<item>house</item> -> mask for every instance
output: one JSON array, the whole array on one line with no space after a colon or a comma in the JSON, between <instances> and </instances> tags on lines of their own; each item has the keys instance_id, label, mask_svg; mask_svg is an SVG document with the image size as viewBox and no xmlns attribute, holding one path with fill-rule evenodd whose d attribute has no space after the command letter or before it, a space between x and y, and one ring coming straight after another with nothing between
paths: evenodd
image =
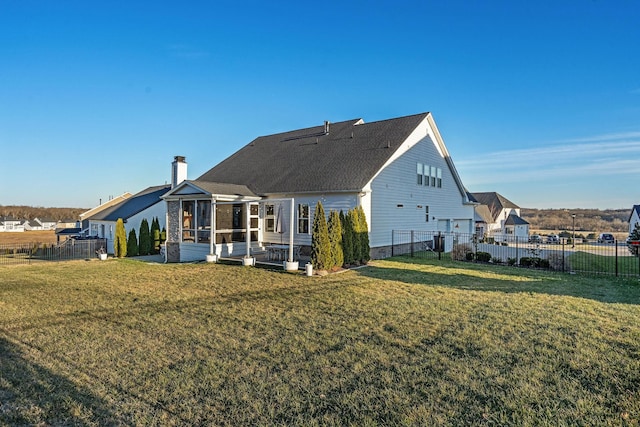
<instances>
[{"instance_id":1,"label":"house","mask_svg":"<svg viewBox=\"0 0 640 427\"><path fill-rule=\"evenodd\" d=\"M82 232L86 235L90 234L88 218L89 218L108 208L112 207L122 202L132 196L132 193L126 192L121 195L110 199L104 203L102 203L96 207L84 212L79 215L81 224Z\"/></svg>"},{"instance_id":2,"label":"house","mask_svg":"<svg viewBox=\"0 0 640 427\"><path fill-rule=\"evenodd\" d=\"M108 206L98 206L102 209L95 208L82 214L83 235L87 236L107 239L107 252L114 253L113 245L116 222L120 217L124 221L127 237L132 228L138 237L141 223L144 218L150 224L157 216L161 229L165 227L166 221L166 210L165 203L161 198L170 188L169 184L149 187L133 195L125 193L117 203L108 202Z\"/></svg>"},{"instance_id":3,"label":"house","mask_svg":"<svg viewBox=\"0 0 640 427\"><path fill-rule=\"evenodd\" d=\"M167 203L168 216L167 239L167 261L180 262L205 259L207 255L223 256L248 255L266 245L285 242L308 250L311 244L311 235L316 203L321 200L327 216L331 210L345 211L361 205L367 218L372 258L383 258L391 255L392 230L415 230L468 233L473 232L474 204L469 199L431 113L420 114L367 123L361 118L259 137L196 179L184 181L163 196Z\"/></svg>"},{"instance_id":4,"label":"house","mask_svg":"<svg viewBox=\"0 0 640 427\"><path fill-rule=\"evenodd\" d=\"M20 220L9 216L0 217L0 232L25 232L25 227L24 220Z\"/></svg>"},{"instance_id":5,"label":"house","mask_svg":"<svg viewBox=\"0 0 640 427\"><path fill-rule=\"evenodd\" d=\"M475 192L470 194L470 198L478 203L475 209L475 233L484 237L491 237L499 241L505 241L514 240L514 238L523 239L527 239L529 234L529 223L520 217L520 207L515 204L503 196L496 192Z\"/></svg>"},{"instance_id":6,"label":"house","mask_svg":"<svg viewBox=\"0 0 640 427\"><path fill-rule=\"evenodd\" d=\"M629 234L631 234L637 224L640 224L640 205L634 205L632 208L629 218L628 223L629 221Z\"/></svg>"},{"instance_id":7,"label":"house","mask_svg":"<svg viewBox=\"0 0 640 427\"><path fill-rule=\"evenodd\" d=\"M26 231L50 230L55 230L57 223L57 221L49 219L40 219L36 217L32 220L28 220L24 221L24 227Z\"/></svg>"}]
</instances>

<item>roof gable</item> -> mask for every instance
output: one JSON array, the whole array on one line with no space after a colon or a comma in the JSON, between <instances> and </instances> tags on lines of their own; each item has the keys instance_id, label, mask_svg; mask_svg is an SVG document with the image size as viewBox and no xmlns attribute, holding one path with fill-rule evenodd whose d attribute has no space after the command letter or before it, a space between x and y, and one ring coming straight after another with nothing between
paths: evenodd
<instances>
[{"instance_id":1,"label":"roof gable","mask_svg":"<svg viewBox=\"0 0 640 427\"><path fill-rule=\"evenodd\" d=\"M357 119L330 124L326 134L324 125L266 136L259 137L199 177L196 181L237 184L247 186L254 194L348 191L361 191L380 170L414 130L430 113L423 113L415 115L368 123Z\"/></svg>"},{"instance_id":2,"label":"roof gable","mask_svg":"<svg viewBox=\"0 0 640 427\"><path fill-rule=\"evenodd\" d=\"M520 217L520 216L514 214L510 214L512 215L509 215L505 222L505 225L528 225L529 223L525 220Z\"/></svg>"},{"instance_id":3,"label":"roof gable","mask_svg":"<svg viewBox=\"0 0 640 427\"><path fill-rule=\"evenodd\" d=\"M491 214L492 222L495 222L501 213L503 209L519 209L521 208L503 196L496 192L475 192L471 193L472 197L479 203L487 206Z\"/></svg>"},{"instance_id":4,"label":"roof gable","mask_svg":"<svg viewBox=\"0 0 640 427\"><path fill-rule=\"evenodd\" d=\"M226 198L260 198L244 185L192 180L186 180L161 197L169 200L173 196L196 195L200 195L210 197L214 196Z\"/></svg>"}]
</instances>

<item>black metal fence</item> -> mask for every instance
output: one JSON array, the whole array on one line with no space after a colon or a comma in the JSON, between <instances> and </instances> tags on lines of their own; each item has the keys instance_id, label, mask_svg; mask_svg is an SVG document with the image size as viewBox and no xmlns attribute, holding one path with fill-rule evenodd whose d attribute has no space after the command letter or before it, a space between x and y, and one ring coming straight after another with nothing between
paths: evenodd
<instances>
[{"instance_id":1,"label":"black metal fence","mask_svg":"<svg viewBox=\"0 0 640 427\"><path fill-rule=\"evenodd\" d=\"M77 259L85 259L97 257L97 252L104 251L106 254L107 243L107 239L88 239L84 240L76 239L70 239L58 244L34 243L12 244L0 244L0 264L29 264L33 262L44 261L61 261Z\"/></svg>"},{"instance_id":2,"label":"black metal fence","mask_svg":"<svg viewBox=\"0 0 640 427\"><path fill-rule=\"evenodd\" d=\"M638 246L625 242L615 241L608 243L579 239L574 242L570 239L551 239L548 244L544 238L540 241L531 241L527 238L512 236L497 239L484 237L473 234L436 232L409 230L394 230L392 236L392 256L402 255L423 258L446 259L468 262L481 262L518 267L536 268L562 272L614 275L624 277L640 277L640 258L638 254Z\"/></svg>"}]
</instances>

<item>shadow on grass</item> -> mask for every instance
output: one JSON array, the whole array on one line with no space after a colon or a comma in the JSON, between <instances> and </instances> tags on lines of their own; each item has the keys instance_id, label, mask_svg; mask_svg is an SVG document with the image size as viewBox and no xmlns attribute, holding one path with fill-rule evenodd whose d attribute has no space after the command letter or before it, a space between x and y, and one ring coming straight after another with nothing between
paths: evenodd
<instances>
[{"instance_id":1,"label":"shadow on grass","mask_svg":"<svg viewBox=\"0 0 640 427\"><path fill-rule=\"evenodd\" d=\"M126 420L121 420L111 411L106 403L89 392L77 386L67 379L29 361L22 355L19 348L4 338L0 338L0 425L59 425L122 424Z\"/></svg>"},{"instance_id":2,"label":"shadow on grass","mask_svg":"<svg viewBox=\"0 0 640 427\"><path fill-rule=\"evenodd\" d=\"M634 280L624 280L611 277L589 277L508 267L490 266L429 260L414 260L402 258L403 259L390 259L359 271L363 276L385 280L392 280L412 284L432 285L464 290L485 291L511 293L534 293L585 298L607 303L640 304L640 284Z\"/></svg>"}]
</instances>

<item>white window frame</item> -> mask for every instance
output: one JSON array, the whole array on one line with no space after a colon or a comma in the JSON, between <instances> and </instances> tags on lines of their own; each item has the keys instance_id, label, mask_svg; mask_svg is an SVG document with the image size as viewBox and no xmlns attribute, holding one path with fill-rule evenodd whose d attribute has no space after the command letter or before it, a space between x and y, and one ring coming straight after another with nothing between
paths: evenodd
<instances>
[{"instance_id":1,"label":"white window frame","mask_svg":"<svg viewBox=\"0 0 640 427\"><path fill-rule=\"evenodd\" d=\"M308 203L299 203L297 206L297 228L298 234L311 234L310 219L310 207ZM306 216L302 216L301 208L306 207ZM306 232L301 226L306 223Z\"/></svg>"}]
</instances>

